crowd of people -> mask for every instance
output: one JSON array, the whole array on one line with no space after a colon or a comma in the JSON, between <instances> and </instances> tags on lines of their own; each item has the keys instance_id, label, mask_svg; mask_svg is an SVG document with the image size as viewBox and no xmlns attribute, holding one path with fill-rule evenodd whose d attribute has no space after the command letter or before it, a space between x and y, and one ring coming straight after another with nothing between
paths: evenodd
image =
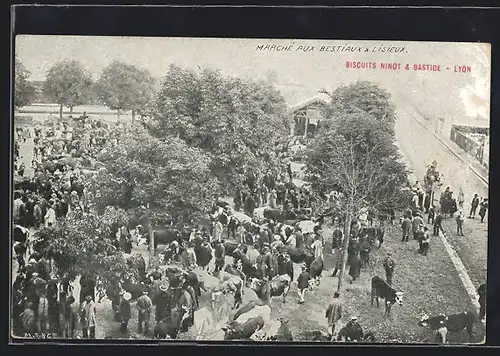
<instances>
[{"instance_id":1,"label":"crowd of people","mask_svg":"<svg viewBox=\"0 0 500 356\"><path fill-rule=\"evenodd\" d=\"M209 265L200 252L206 249L215 261L213 275L224 269L226 252L225 238L236 241L238 249L255 252L245 254L257 271L256 278L265 282L286 275L297 282L298 304L306 303L306 291L310 290L314 277L310 272L313 261L324 260L325 239L318 221L306 233L298 224L293 226L277 220L310 220L311 196L307 186L296 182L290 159L282 156L283 165L259 174L246 176L241 185L234 195L234 213L228 204L215 204L211 217L211 226L201 229L192 229L181 246L176 239L164 251L165 261L183 254L184 267L188 270ZM88 180L96 166L93 157L109 142L116 145L118 138L112 126L85 116L69 122L56 122L51 126L35 126L33 130L16 128L15 145L15 161L14 224L35 231L41 227L54 226L60 218L69 216L76 211L94 213L92 202L94 192L89 189ZM42 332L51 332L63 337L74 338L79 327L84 338L95 338L97 320L95 291L96 281L88 281L82 275L80 300L75 299L70 276L57 277L45 257L33 253L26 264L24 249L15 249L19 266L13 290L14 335L32 335ZM154 307L156 324L164 320L166 314L172 313L172 305L190 305L190 314L198 309L200 290L196 290L196 284L181 275L165 284L165 275L157 268L140 280L148 285L136 299L139 333L150 334L150 320ZM413 188L410 207L401 217L402 241L407 242L411 237L419 242L419 253L425 256L429 253L431 235L438 236L444 216L441 210L435 208L432 199L417 182ZM352 284L360 277L361 269L367 267L373 243L369 236L377 237L380 245L383 241L384 229L383 224L372 229L373 217L364 216L353 222L347 253L347 263ZM126 335L132 314L130 292L120 289L112 293L112 305L116 321L120 322L120 332ZM333 231L330 242L334 263L332 277L340 270L344 229L340 216L333 221ZM339 294L336 293L327 317L332 339L335 332L335 324L343 317ZM27 175L25 165L20 162L20 144L33 138L32 175ZM303 262L298 276L294 276L291 250L310 250L310 256ZM131 254L133 235L137 244L146 234L138 228L132 234L124 226L125 230L116 236L126 236L128 243L124 253ZM471 204L470 218L474 218L478 206L482 223L488 207L487 199L479 200L476 194ZM383 261L387 283L392 284L396 263L389 252ZM260 207L268 207L272 216L256 217L254 211ZM457 217L457 234L463 234L463 215L461 209ZM233 269L241 270L241 258L233 258ZM433 225L433 235L424 224L423 213L428 214L427 223ZM357 319L353 316L348 323L353 330L358 329ZM239 219L236 215L241 210L249 217L249 221ZM453 200L448 188L444 193L446 199ZM459 207L463 210L463 200L459 194Z\"/></svg>"}]
</instances>

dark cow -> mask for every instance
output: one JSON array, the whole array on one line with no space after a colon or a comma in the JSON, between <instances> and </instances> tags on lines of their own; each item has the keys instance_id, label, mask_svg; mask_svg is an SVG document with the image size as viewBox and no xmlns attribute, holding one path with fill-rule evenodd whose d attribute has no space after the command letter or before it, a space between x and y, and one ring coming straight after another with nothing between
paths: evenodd
<instances>
[{"instance_id":1,"label":"dark cow","mask_svg":"<svg viewBox=\"0 0 500 356\"><path fill-rule=\"evenodd\" d=\"M383 228L379 226L377 227L369 226L371 227L363 227L360 231L358 235L362 237L367 236L369 244L372 246L376 246L380 249L380 246L383 242L383 240L385 232Z\"/></svg>"},{"instance_id":2,"label":"dark cow","mask_svg":"<svg viewBox=\"0 0 500 356\"><path fill-rule=\"evenodd\" d=\"M224 244L225 250L225 254L228 256L234 257L234 253L238 248L240 244L236 243L238 242L230 241L224 241L223 246ZM246 246L242 246L241 248L243 253L244 253L248 252L246 251L247 247Z\"/></svg>"},{"instance_id":3,"label":"dark cow","mask_svg":"<svg viewBox=\"0 0 500 356\"><path fill-rule=\"evenodd\" d=\"M209 264L213 257L213 254L211 248L203 243L199 245L195 245L194 251L195 251L196 256L197 260L197 264L204 270Z\"/></svg>"},{"instance_id":4,"label":"dark cow","mask_svg":"<svg viewBox=\"0 0 500 356\"><path fill-rule=\"evenodd\" d=\"M317 257L319 258L314 259L312 263L308 266L309 268L309 275L311 282L313 279L316 283L316 285L319 285L321 276L324 266L323 261L321 257Z\"/></svg>"},{"instance_id":5,"label":"dark cow","mask_svg":"<svg viewBox=\"0 0 500 356\"><path fill-rule=\"evenodd\" d=\"M286 220L287 214L283 211L279 209L264 209L263 214L264 218L267 219L277 221L282 223Z\"/></svg>"},{"instance_id":6,"label":"dark cow","mask_svg":"<svg viewBox=\"0 0 500 356\"><path fill-rule=\"evenodd\" d=\"M131 300L135 300L142 296L144 290L147 290L147 286L143 283L134 283L124 282L121 286L121 287L125 292L129 292L132 296Z\"/></svg>"},{"instance_id":7,"label":"dark cow","mask_svg":"<svg viewBox=\"0 0 500 356\"><path fill-rule=\"evenodd\" d=\"M249 340L252 335L257 331L263 328L265 322L261 315L253 318L248 319L245 323L241 324L234 321L229 322L226 326L222 328L225 332L224 340Z\"/></svg>"},{"instance_id":8,"label":"dark cow","mask_svg":"<svg viewBox=\"0 0 500 356\"><path fill-rule=\"evenodd\" d=\"M182 316L189 314L185 310L181 309L174 308L171 313L169 317L163 319L155 325L153 332L154 339L166 339L167 337L171 339L176 339L178 335L180 330L185 327L184 325L188 320Z\"/></svg>"},{"instance_id":9,"label":"dark cow","mask_svg":"<svg viewBox=\"0 0 500 356\"><path fill-rule=\"evenodd\" d=\"M314 252L310 249L306 247L300 248L286 247L285 252L289 254L290 258L293 263L301 263L305 262L307 266L311 266L309 265L314 261L315 257L314 256Z\"/></svg>"},{"instance_id":10,"label":"dark cow","mask_svg":"<svg viewBox=\"0 0 500 356\"><path fill-rule=\"evenodd\" d=\"M226 265L226 268L225 266L224 271L232 275L240 277L242 279L245 286L247 285L247 278L245 274L243 273L242 268L242 264L240 264L240 265L238 268L232 265Z\"/></svg>"},{"instance_id":11,"label":"dark cow","mask_svg":"<svg viewBox=\"0 0 500 356\"><path fill-rule=\"evenodd\" d=\"M378 276L373 276L371 283L371 306L373 306L374 299L376 299L377 307L379 307L379 298L385 299L385 316L389 317L391 308L394 303L401 305L403 304L402 298L403 296L403 292L399 292L392 288L388 283Z\"/></svg>"},{"instance_id":12,"label":"dark cow","mask_svg":"<svg viewBox=\"0 0 500 356\"><path fill-rule=\"evenodd\" d=\"M174 240L180 242L178 243L182 243L182 234L180 230L171 228L173 229L155 230L154 233L154 248L156 249L159 244L166 245L170 245L170 243L174 241Z\"/></svg>"},{"instance_id":13,"label":"dark cow","mask_svg":"<svg viewBox=\"0 0 500 356\"><path fill-rule=\"evenodd\" d=\"M286 303L286 297L289 291L291 284L291 279L289 275L283 275L277 277L270 281L264 281L252 278L250 282L250 288L254 290L256 294L264 303L271 304L271 298L278 296L283 296L283 303Z\"/></svg>"},{"instance_id":14,"label":"dark cow","mask_svg":"<svg viewBox=\"0 0 500 356\"><path fill-rule=\"evenodd\" d=\"M436 316L430 317L428 315L424 315L419 322L418 325L437 331L436 336L436 341L440 343L447 343L447 332L457 333L462 331L465 329L468 333L471 340L473 336L473 325L477 320L476 313L465 311L458 314L452 314L448 315L442 314Z\"/></svg>"}]
</instances>

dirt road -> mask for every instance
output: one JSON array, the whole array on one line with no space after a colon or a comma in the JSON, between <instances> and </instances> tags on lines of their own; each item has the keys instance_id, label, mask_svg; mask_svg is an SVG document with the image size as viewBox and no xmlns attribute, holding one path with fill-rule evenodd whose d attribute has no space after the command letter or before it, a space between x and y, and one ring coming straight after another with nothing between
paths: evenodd
<instances>
[{"instance_id":1,"label":"dirt road","mask_svg":"<svg viewBox=\"0 0 500 356\"><path fill-rule=\"evenodd\" d=\"M401 150L409 161L412 169L422 182L428 166L435 159L438 163L438 168L445 178L444 187L449 186L456 196L461 185L465 195L464 212L468 217L471 201L475 192L481 197L488 197L488 186L470 170L468 164L463 162L448 149L428 130L414 119L411 112L402 107L398 112L398 119L396 123L396 134ZM486 278L487 256L487 222L480 223L479 218L474 219L466 219L464 226L465 237L458 236L454 219L447 219L443 225L450 242L457 252L467 269L472 281L477 285L484 282Z\"/></svg>"}]
</instances>

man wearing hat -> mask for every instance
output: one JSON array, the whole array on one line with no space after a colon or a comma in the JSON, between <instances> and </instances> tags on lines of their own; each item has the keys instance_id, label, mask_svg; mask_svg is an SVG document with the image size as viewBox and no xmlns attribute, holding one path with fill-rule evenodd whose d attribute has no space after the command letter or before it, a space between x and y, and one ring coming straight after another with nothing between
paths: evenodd
<instances>
[{"instance_id":1,"label":"man wearing hat","mask_svg":"<svg viewBox=\"0 0 500 356\"><path fill-rule=\"evenodd\" d=\"M144 289L143 295L138 298L137 302L136 307L138 311L138 333L142 333L143 329L143 322L144 324L144 333L147 334L149 333L149 328L150 316L152 308L152 301L148 295L148 291Z\"/></svg>"},{"instance_id":2,"label":"man wearing hat","mask_svg":"<svg viewBox=\"0 0 500 356\"><path fill-rule=\"evenodd\" d=\"M396 265L394 261L390 252L388 252L383 264L386 276L386 280L389 285L392 285L392 281L395 265Z\"/></svg>"},{"instance_id":3,"label":"man wearing hat","mask_svg":"<svg viewBox=\"0 0 500 356\"><path fill-rule=\"evenodd\" d=\"M306 289L309 288L309 278L310 280L309 272L307 272L307 267L305 263L303 263L301 269L302 271L298 277L297 281L298 285L298 293L299 299L298 303L302 305L305 301L304 298Z\"/></svg>"},{"instance_id":4,"label":"man wearing hat","mask_svg":"<svg viewBox=\"0 0 500 356\"><path fill-rule=\"evenodd\" d=\"M120 326L120 332L124 335L127 331L128 323L131 317L131 309L130 302L129 302L132 296L129 292L124 292L121 298L119 309L120 321L121 325Z\"/></svg>"},{"instance_id":5,"label":"man wearing hat","mask_svg":"<svg viewBox=\"0 0 500 356\"><path fill-rule=\"evenodd\" d=\"M86 295L85 300L82 304L80 310L82 330L83 334L83 338L95 339L96 314L96 307L91 295Z\"/></svg>"}]
</instances>

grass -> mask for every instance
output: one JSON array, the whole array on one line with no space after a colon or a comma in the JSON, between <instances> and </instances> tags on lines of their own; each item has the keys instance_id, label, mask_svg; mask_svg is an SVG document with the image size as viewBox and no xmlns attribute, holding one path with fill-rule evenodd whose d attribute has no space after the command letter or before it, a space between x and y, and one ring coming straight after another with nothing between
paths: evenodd
<instances>
[{"instance_id":1,"label":"grass","mask_svg":"<svg viewBox=\"0 0 500 356\"><path fill-rule=\"evenodd\" d=\"M485 222L481 224L480 219L477 215L475 219L465 219L463 230L465 237L456 235L456 224L453 218L449 218L445 219L442 225L451 244L458 252L465 266L469 272L469 275L474 285L478 286L486 281L487 269L487 255L488 233L488 224L487 220L488 216L485 217Z\"/></svg>"},{"instance_id":2,"label":"grass","mask_svg":"<svg viewBox=\"0 0 500 356\"><path fill-rule=\"evenodd\" d=\"M427 256L422 256L417 253L418 245L417 241L401 242L399 228L392 228L386 232L386 240L380 249L371 255L372 262L368 268L362 272L360 280L351 285L347 285L343 297L347 301L348 308L355 312L361 325L366 329L371 329L376 332L379 340L397 340L401 342L421 342L432 335L432 331L416 325L423 314L435 315L441 313L459 313L465 310L475 310L459 277L440 239L436 237L431 238L431 248ZM390 318L384 318L382 304L380 309L370 307L370 286L371 278L375 275L385 278L382 262L387 252L391 252L397 264L393 279L393 286L397 289L404 292L403 301L403 306L393 305ZM484 329L483 324L477 323L474 329L475 334L473 340L469 340L468 334L465 332L449 335L449 342L458 344L471 342L475 343L483 341Z\"/></svg>"}]
</instances>

